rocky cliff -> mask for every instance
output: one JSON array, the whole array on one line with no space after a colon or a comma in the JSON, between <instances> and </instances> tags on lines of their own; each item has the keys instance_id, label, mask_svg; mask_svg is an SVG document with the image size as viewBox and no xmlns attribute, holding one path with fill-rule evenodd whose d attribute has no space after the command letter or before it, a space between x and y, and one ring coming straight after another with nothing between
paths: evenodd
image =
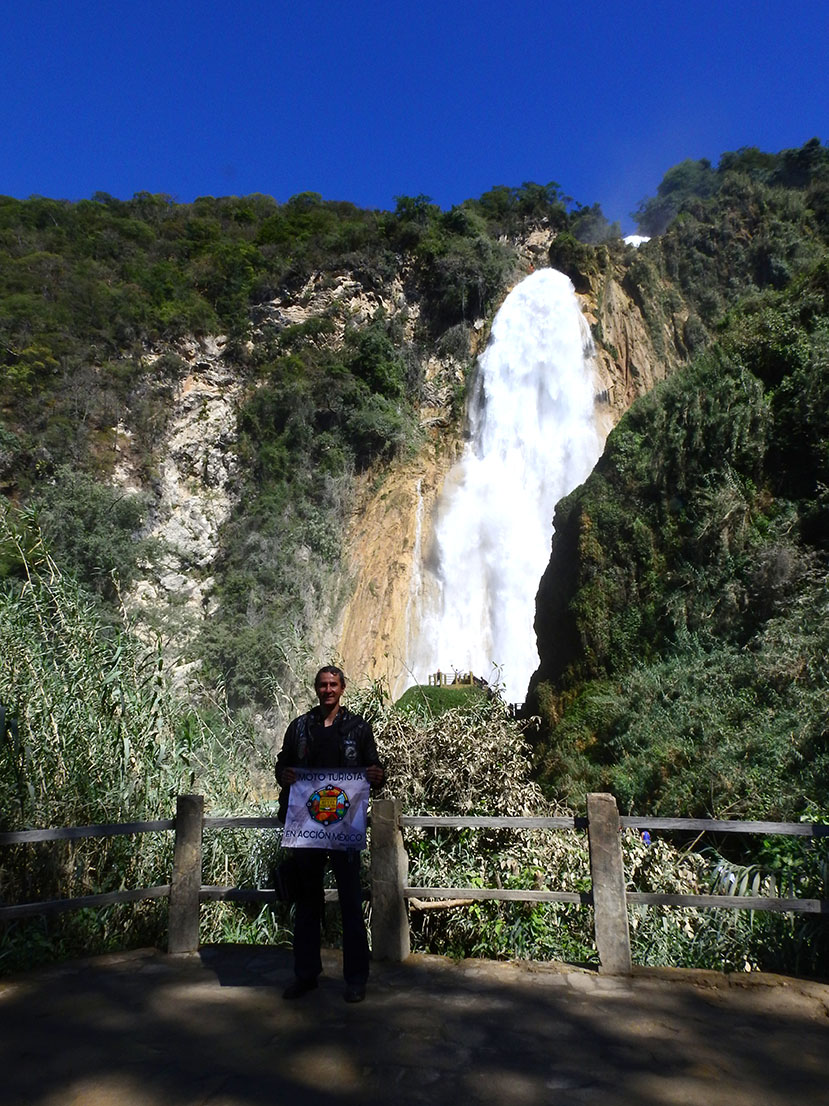
<instances>
[{"instance_id":1,"label":"rocky cliff","mask_svg":"<svg viewBox=\"0 0 829 1106\"><path fill-rule=\"evenodd\" d=\"M159 636L179 682L197 692L203 680L225 683L235 702L272 699L275 679L299 684L319 657L339 656L355 678L384 677L394 689L407 665L404 645L417 586L415 553L429 546L432 509L464 438L464 399L495 311L512 286L533 269L562 263L556 250L567 215L544 189L513 195L512 231L498 230L502 204L449 214L417 201L391 216L300 198L281 208L232 200L181 208L167 204L48 206L43 241L20 238L19 249L62 248L78 279L53 287L75 327L60 332L44 307L38 341L31 343L32 320L7 337L9 367L0 383L0 484L10 501L48 500L57 559L112 603L113 572L120 580L119 597L143 634ZM596 416L604 436L623 411L682 357L669 324L654 328L652 301L628 276L633 252L620 246L580 249L571 274L596 341ZM91 245L134 233L136 218L145 228L138 257L122 273L117 254L83 303L72 298ZM110 502L126 494L145 506L140 561L129 563L129 533L112 532ZM114 286L121 290L115 317L90 308ZM69 242L46 240L59 216L69 229ZM259 274L243 296L232 291ZM322 234L342 234L336 249ZM109 557L116 537L121 559ZM33 213L19 204L23 223Z\"/></svg>"},{"instance_id":2,"label":"rocky cliff","mask_svg":"<svg viewBox=\"0 0 829 1106\"><path fill-rule=\"evenodd\" d=\"M177 343L176 352L187 367L173 394L162 440L155 444L156 464L150 480L151 507L142 536L153 540L159 556L143 565L143 573L122 599L138 626L160 634L177 680L184 683L192 672L198 681L198 662L194 653L200 625L211 614L214 564L218 553L221 528L229 516L234 503L238 463L236 451L236 406L242 385L234 365L224 355L226 340L219 336ZM119 449L119 459L112 476L114 483L129 491L142 487L145 480L127 443ZM157 355L150 353L146 361L150 374ZM129 429L124 425L122 435L129 440Z\"/></svg>"},{"instance_id":3,"label":"rocky cliff","mask_svg":"<svg viewBox=\"0 0 829 1106\"><path fill-rule=\"evenodd\" d=\"M406 678L405 644L416 583L414 568L431 535L431 514L445 475L463 445L463 417L456 404L470 366L487 337L490 319L477 319L464 331L463 348L440 353L439 344L421 349L422 375L418 413L422 443L413 455L371 467L357 477L349 510L340 566L314 614L314 627L306 632L305 648L316 656L337 656L354 679L383 679L394 692ZM241 509L236 423L239 403L248 384L221 336L177 343L174 350L187 367L172 397L163 439L155 444L156 466L150 485L152 504L145 535L162 540L162 552L126 595L127 607L146 625L160 632L179 679L199 679L196 644L201 627L215 610L214 591L222 528L234 509ZM672 330L663 327L660 353L640 305L625 287L625 254L581 280L579 300L596 339L596 417L604 437L637 396L644 394L682 359ZM315 273L294 297L279 296L255 309L256 330L249 346L318 320L331 321L318 341L340 348L347 328L364 326L379 314L398 325L404 341L412 342L422 307L410 291L405 270L380 289L366 287L355 273ZM513 244L517 260L514 280L547 262L554 232L540 227ZM126 488L142 486L125 441L113 479ZM145 362L151 373L154 353Z\"/></svg>"}]
</instances>

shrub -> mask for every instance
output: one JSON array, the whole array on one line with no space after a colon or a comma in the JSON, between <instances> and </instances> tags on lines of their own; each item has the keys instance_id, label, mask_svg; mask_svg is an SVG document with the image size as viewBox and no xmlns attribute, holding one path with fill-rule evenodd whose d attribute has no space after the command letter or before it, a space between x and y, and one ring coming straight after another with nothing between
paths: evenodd
<instances>
[{"instance_id":1,"label":"shrub","mask_svg":"<svg viewBox=\"0 0 829 1106\"><path fill-rule=\"evenodd\" d=\"M146 495L109 486L81 472L62 467L57 471L55 482L44 490L36 508L45 543L58 562L84 585L111 601L116 598L118 587L128 587L137 572L139 562L155 553L154 544L137 536L146 516L148 499Z\"/></svg>"}]
</instances>

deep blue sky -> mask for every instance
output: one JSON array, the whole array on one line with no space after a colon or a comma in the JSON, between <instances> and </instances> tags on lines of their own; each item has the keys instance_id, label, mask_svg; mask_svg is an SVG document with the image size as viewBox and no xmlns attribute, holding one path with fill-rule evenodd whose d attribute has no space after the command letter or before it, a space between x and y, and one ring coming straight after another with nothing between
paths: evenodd
<instances>
[{"instance_id":1,"label":"deep blue sky","mask_svg":"<svg viewBox=\"0 0 829 1106\"><path fill-rule=\"evenodd\" d=\"M370 207L392 208L395 195L425 193L445 208L497 185L555 181L579 203L601 202L607 216L633 229L628 215L645 195L652 195L667 168L686 157L718 159L722 152L750 144L772 151L829 136L829 7L824 0L753 0L561 4L508 0L385 2L378 0L130 0L26 0L5 9L0 40L0 194L78 199L102 190L124 199L141 190L166 193L183 202L200 196L265 192L282 201L305 189Z\"/></svg>"}]
</instances>

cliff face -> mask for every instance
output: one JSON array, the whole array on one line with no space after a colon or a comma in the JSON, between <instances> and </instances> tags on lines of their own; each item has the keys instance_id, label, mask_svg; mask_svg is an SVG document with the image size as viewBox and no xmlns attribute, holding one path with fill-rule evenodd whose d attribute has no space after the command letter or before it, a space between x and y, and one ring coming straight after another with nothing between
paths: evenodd
<instances>
[{"instance_id":1,"label":"cliff face","mask_svg":"<svg viewBox=\"0 0 829 1106\"><path fill-rule=\"evenodd\" d=\"M162 440L156 444L157 463L150 484L152 505L142 537L156 540L160 553L123 598L128 611L136 617L138 625L160 632L176 678L183 683L198 665L193 652L200 624L211 613L214 564L219 550L221 528L228 518L234 503L238 461L236 450L236 404L242 387L237 368L224 358L225 339L215 337L178 344L177 353L188 368L174 391ZM126 489L140 488L143 481L128 445L120 451L112 481ZM152 372L153 356L148 357L148 370Z\"/></svg>"},{"instance_id":2,"label":"cliff face","mask_svg":"<svg viewBox=\"0 0 829 1106\"><path fill-rule=\"evenodd\" d=\"M416 599L416 566L421 549L429 543L431 513L451 461L451 450L435 445L423 451L416 461L396 467L385 476L379 488L358 493L346 545L347 598L341 614L337 653L352 678L383 680L393 694L398 693L405 678L406 644L413 603Z\"/></svg>"},{"instance_id":3,"label":"cliff face","mask_svg":"<svg viewBox=\"0 0 829 1106\"><path fill-rule=\"evenodd\" d=\"M669 335L666 343L667 355L657 353L653 338L640 308L613 273L594 278L590 293L581 297L585 315L597 339L597 366L600 379L606 383L607 401L614 413L614 423L637 397L647 392L676 366L681 357Z\"/></svg>"},{"instance_id":4,"label":"cliff face","mask_svg":"<svg viewBox=\"0 0 829 1106\"><path fill-rule=\"evenodd\" d=\"M315 273L294 296L280 296L260 305L254 313L255 329L243 355L249 357L283 335L302 329L314 335L315 344L335 354L345 346L346 336L380 318L396 329L401 345L419 349L421 382L418 416L422 444L413 457L372 466L357 475L343 499L348 505L345 533L335 539L342 553L338 569L316 596L306 596L309 616L298 650L316 659L340 658L352 678L384 678L393 686L405 660L405 639L413 553L458 444L460 429L455 407L464 388L465 371L487 325L481 318L466 329L463 341L442 352L414 343L422 306L406 285L409 276L404 269L379 288L365 286L354 273ZM198 637L217 609L217 588L223 585L223 527L247 508L241 493L245 478L240 459L240 409L259 383L221 335L179 342L160 352L177 357L184 366L168 400L163 432L154 445L152 471L148 475L139 452L131 447L134 411L124 410L112 482L127 492L148 492L151 504L142 537L157 540L158 555L144 565L132 587L121 598L142 633L160 634L173 675L183 687L199 687ZM159 350L146 355L143 369L150 380ZM296 694L302 682L302 672L284 689ZM309 549L299 548L298 558L314 556ZM289 644L280 640L274 646L285 651Z\"/></svg>"},{"instance_id":5,"label":"cliff face","mask_svg":"<svg viewBox=\"0 0 829 1106\"><path fill-rule=\"evenodd\" d=\"M424 440L415 457L391 465L384 472L364 475L358 483L346 533L342 582L344 599L337 621L335 652L352 678L383 681L393 694L401 693L406 675L406 643L417 587L416 572L422 549L429 547L433 509L447 473L462 447L462 428L453 409L453 398L464 385L463 363L455 357L431 355L425 367L419 421ZM471 329L470 354L486 328L483 320L477 320Z\"/></svg>"},{"instance_id":6,"label":"cliff face","mask_svg":"<svg viewBox=\"0 0 829 1106\"><path fill-rule=\"evenodd\" d=\"M406 642L418 585L417 572L421 551L430 545L432 512L445 476L462 447L463 425L456 406L470 365L487 340L491 318L474 321L448 351L445 343L418 347L421 364L419 420L422 442L416 453L388 464L375 465L357 477L352 494L339 571L319 597L303 646L316 656L337 656L353 679L383 679L395 694L406 679ZM145 535L161 540L163 550L125 597L127 606L146 626L159 629L179 680L198 682L196 644L201 628L216 609L215 588L224 527L234 510L241 511L237 421L240 403L250 386L221 337L177 343L174 351L187 367L176 386L162 439L156 444L151 509ZM596 339L596 418L603 438L631 404L683 358L675 338L682 321L663 326L656 338L635 295L625 288L625 263L619 260L579 281L581 307ZM368 287L355 273L314 273L294 297L280 296L259 306L254 313L255 331L247 353L283 334L324 323L314 341L335 351L343 347L348 329L364 327L379 316L396 327L401 341L413 347L422 312L407 271L402 270L380 287ZM511 244L518 260L514 284L528 271L546 265L555 233L541 227ZM113 480L125 488L140 486L142 478L131 461L127 425ZM145 363L151 374L154 354Z\"/></svg>"}]
</instances>

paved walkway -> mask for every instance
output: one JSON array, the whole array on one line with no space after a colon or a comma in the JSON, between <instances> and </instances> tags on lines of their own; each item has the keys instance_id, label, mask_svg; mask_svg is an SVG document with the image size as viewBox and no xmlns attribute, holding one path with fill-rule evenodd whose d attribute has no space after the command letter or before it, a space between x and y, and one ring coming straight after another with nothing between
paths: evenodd
<instances>
[{"instance_id":1,"label":"paved walkway","mask_svg":"<svg viewBox=\"0 0 829 1106\"><path fill-rule=\"evenodd\" d=\"M640 969L633 977L613 979L563 965L507 964L414 956L403 965L375 965L367 1000L358 1006L343 1003L337 953L327 953L320 989L291 1004L279 996L291 970L287 952L267 948L224 946L173 959L151 950L66 965L0 983L0 1103L4 1106L275 1106L375 1103L510 1106L721 1106L829 1106L829 985L761 975L725 977L714 973Z\"/></svg>"}]
</instances>

